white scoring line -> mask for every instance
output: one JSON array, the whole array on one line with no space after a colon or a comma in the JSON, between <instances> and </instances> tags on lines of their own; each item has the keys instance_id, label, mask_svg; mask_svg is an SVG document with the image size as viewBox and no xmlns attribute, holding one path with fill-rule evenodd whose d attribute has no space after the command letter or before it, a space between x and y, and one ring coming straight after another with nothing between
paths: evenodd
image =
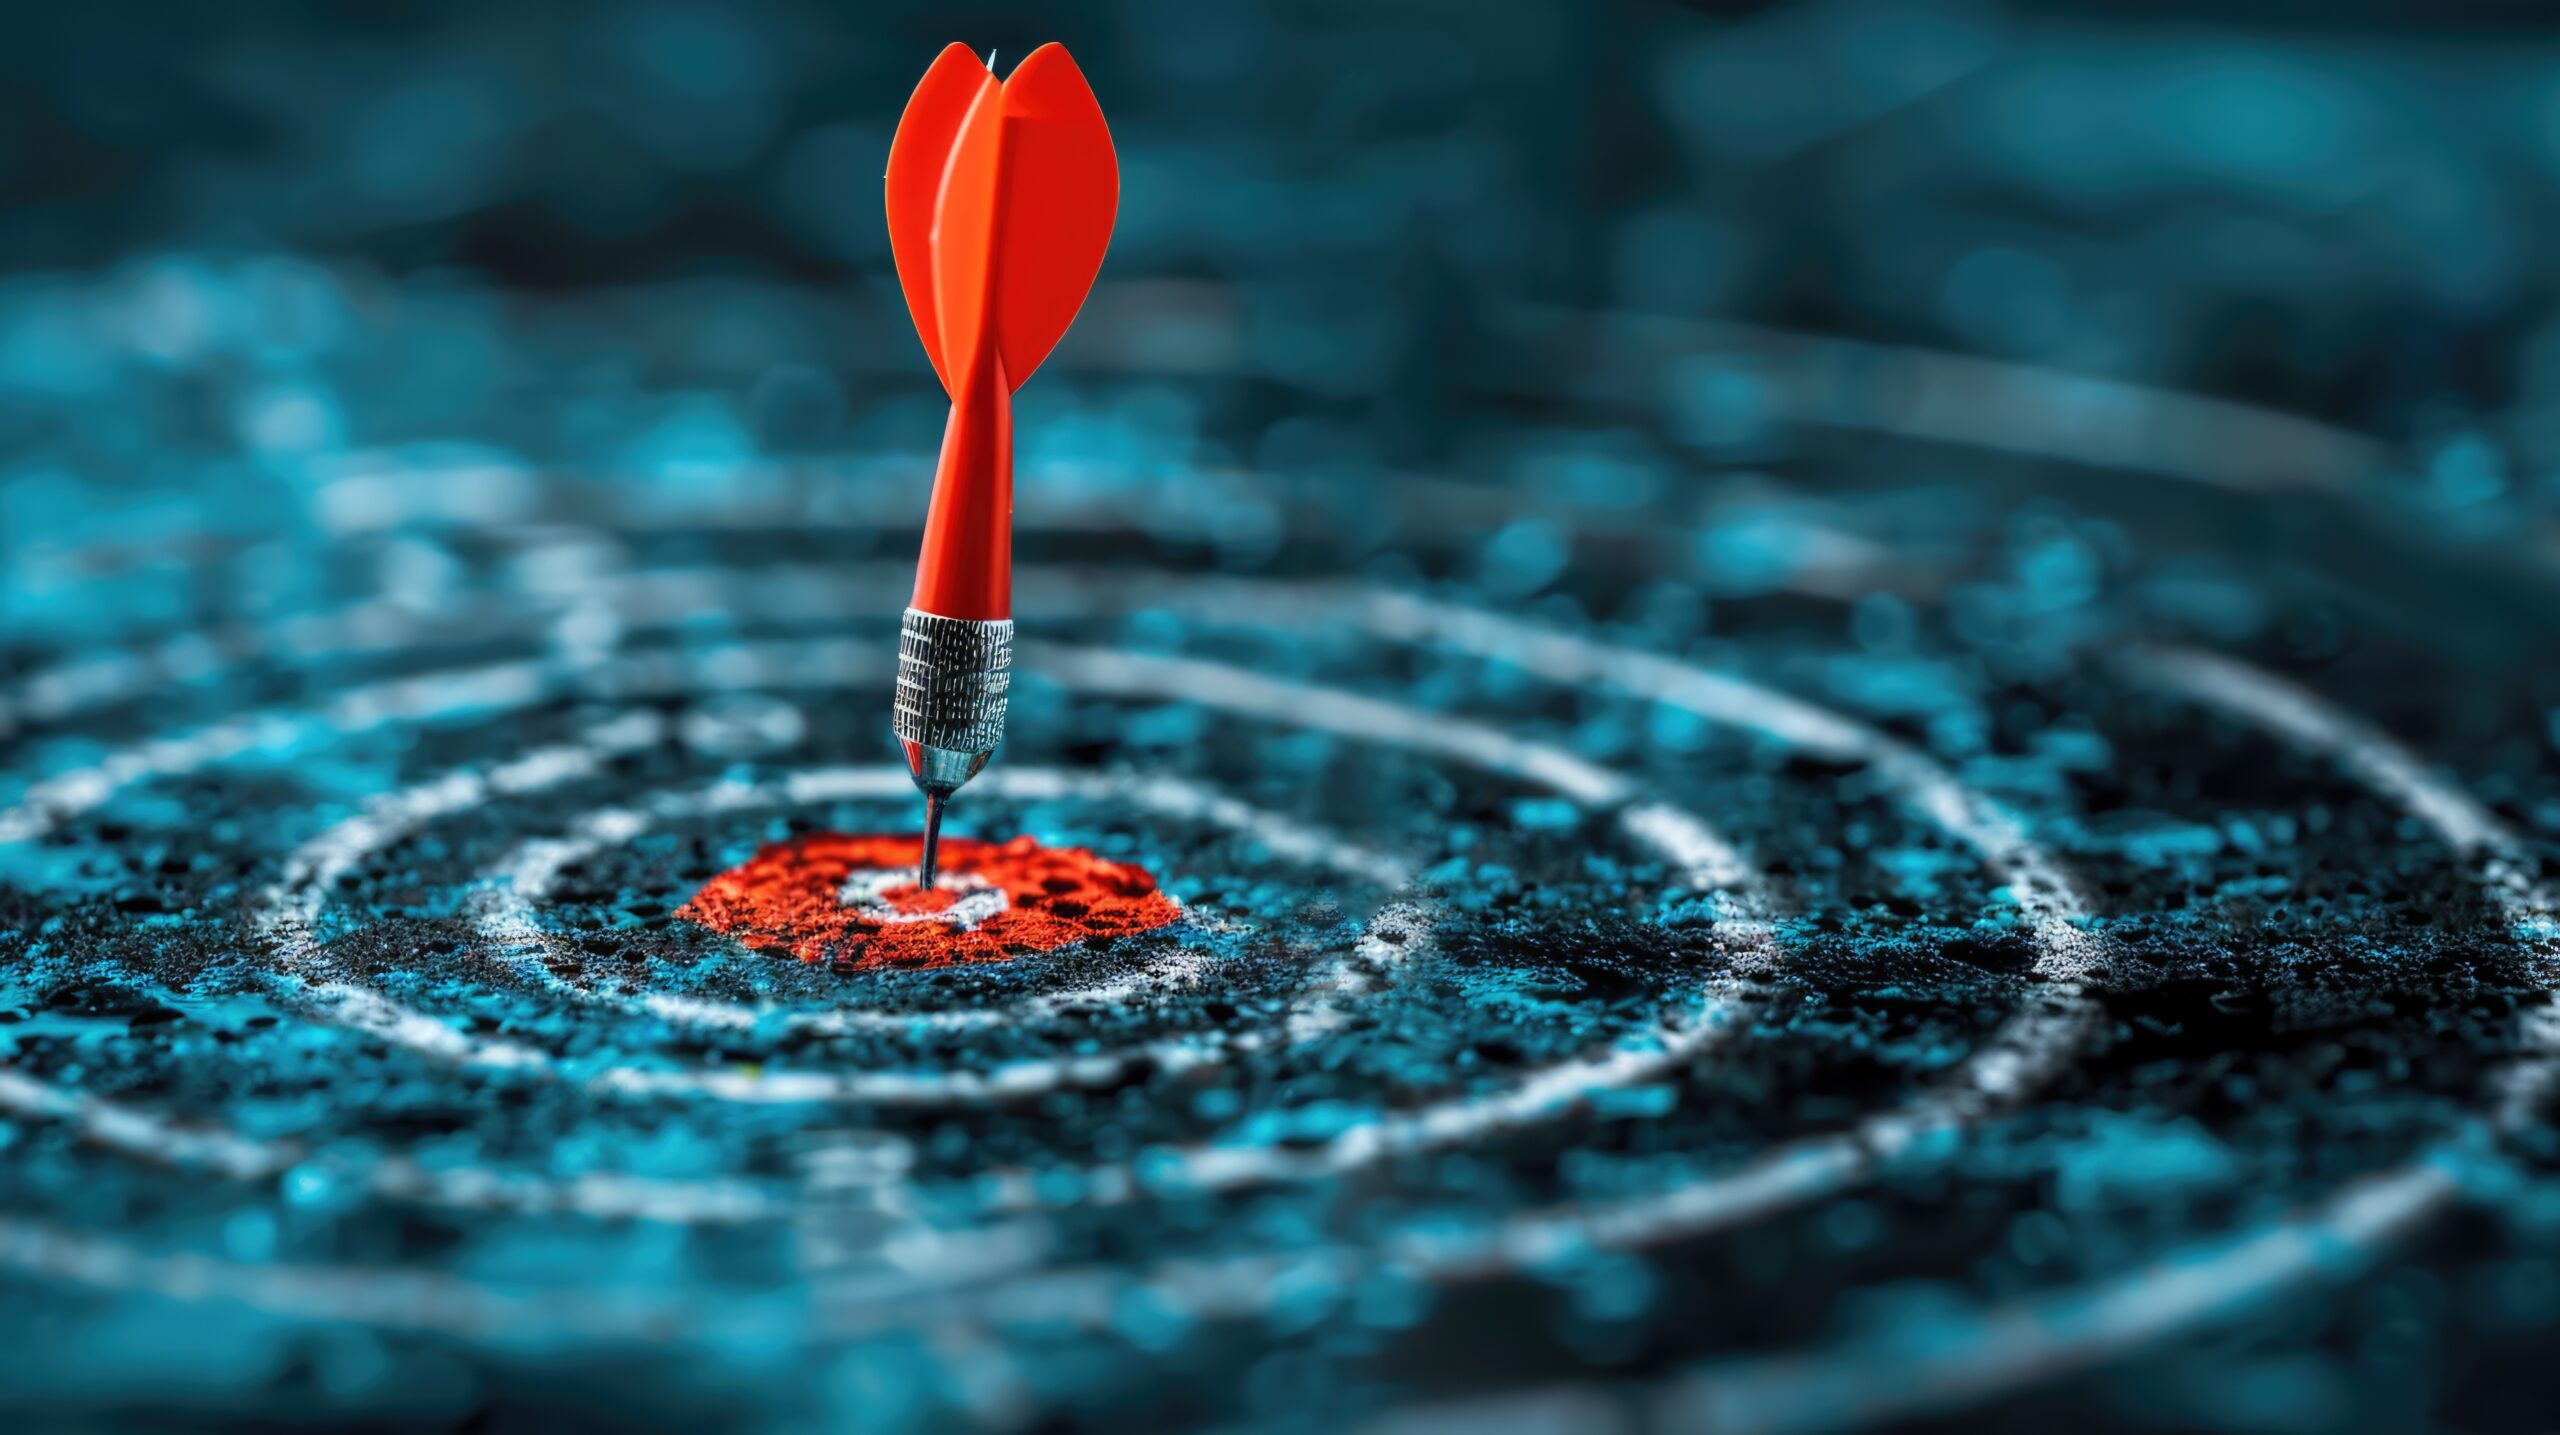
<instances>
[{"instance_id":1,"label":"white scoring line","mask_svg":"<svg viewBox=\"0 0 2560 1435\"><path fill-rule=\"evenodd\" d=\"M885 766L798 771L771 785L727 783L655 799L642 809L607 809L582 820L568 837L527 842L502 859L481 883L492 895L478 927L512 966L547 990L594 1003L607 995L555 976L543 958L553 941L535 913L561 870L663 823L778 806L806 806L849 800L912 797L913 785L904 768ZM1395 891L1411 880L1404 862L1178 779L1007 766L982 775L974 790L1023 802L1072 796L1119 800L1145 810L1206 823L1251 839L1278 856ZM741 1029L776 1023L784 1030L832 1033L998 1025L1041 1021L1068 1007L1115 1003L1186 981L1193 958L1179 953L1143 971L1095 985L1042 993L1004 1008L913 1011L842 1007L813 1012L744 1005L665 993L640 993L642 1007L666 1019Z\"/></svg>"},{"instance_id":2,"label":"white scoring line","mask_svg":"<svg viewBox=\"0 0 2560 1435\"><path fill-rule=\"evenodd\" d=\"M397 1155L348 1166L347 1173L378 1195L430 1205L521 1213L569 1213L600 1219L640 1219L680 1223L744 1222L779 1217L791 1208L780 1190L746 1181L644 1178L610 1173L588 1173L566 1180L502 1173L481 1168L433 1166ZM229 1180L250 1182L276 1179L312 1157L300 1141L260 1141L223 1128L175 1122L157 1113L84 1092L45 1084L0 1067L0 1111L65 1123L83 1140L138 1160L185 1170L209 1170Z\"/></svg>"},{"instance_id":3,"label":"white scoring line","mask_svg":"<svg viewBox=\"0 0 2560 1435\"><path fill-rule=\"evenodd\" d=\"M1332 1271L1344 1281L1378 1267L1437 1282L1489 1279L1583 1248L1630 1249L1722 1230L1835 1195L1929 1133L1966 1126L2035 1090L2084 1041L2099 1012L2088 986L2104 974L2104 949L2081 929L2087 911L2073 881L2014 814L1964 787L1931 759L1842 714L1750 683L1637 651L1598 645L1496 615L1395 595L1253 583L1221 583L1189 601L1190 610L1279 615L1291 604L1339 609L1369 631L1394 640L1433 643L1512 663L1554 682L1605 686L1874 770L1916 813L1972 847L2011 889L2037 942L2039 983L2021 1010L1989 1038L1948 1088L1913 1104L1863 1119L1848 1130L1789 1142L1728 1172L1622 1201L1523 1213L1481 1229L1414 1231L1390 1236L1379 1250L1320 1247L1287 1255L1172 1261L1141 1278L1148 1291L1201 1320L1249 1318L1266 1310L1277 1279L1287 1272ZM1132 1280L1116 1270L1085 1269L1023 1278L971 1303L996 1318L1108 1324ZM1392 1118L1307 1152L1237 1153L1190 1173L1204 1187L1265 1178L1270 1172L1323 1175L1336 1150L1417 1150L1436 1143L1434 1133L1397 1126ZM1733 1026L1747 1021L1756 1004L1738 993L1713 1019ZM1523 1088L1507 1104L1509 1113L1541 1112L1538 1093ZM1746 920L1732 925L1747 940L1768 941L1766 926ZM1507 1128L1496 1121L1448 1128L1466 1137ZM1646 820L1640 808L1621 812L1631 829Z\"/></svg>"},{"instance_id":4,"label":"white scoring line","mask_svg":"<svg viewBox=\"0 0 2560 1435\"><path fill-rule=\"evenodd\" d=\"M2538 878L2536 862L2522 838L2468 792L2434 773L2420 759L2375 727L2325 702L2309 691L2237 660L2193 649L2146 648L2126 659L2129 670L2328 759L2379 796L2402 807L2464 861L2478 865L2475 875L2528 957L2534 977L2546 990L2560 990L2560 892ZM2491 1122L2503 1133L2533 1125L2560 1078L2560 1003L2546 1003L2521 1017L2526 1053L2502 1072Z\"/></svg>"},{"instance_id":5,"label":"white scoring line","mask_svg":"<svg viewBox=\"0 0 2560 1435\"><path fill-rule=\"evenodd\" d=\"M532 1340L659 1343L697 1321L694 1304L631 1291L608 1293L592 1287L521 1288L501 1293L464 1278L405 1267L343 1267L237 1262L189 1252L151 1253L118 1239L46 1223L0 1217L0 1267L99 1290L163 1297L193 1303L229 1301L283 1319L348 1323L482 1339L503 1335ZM784 1312L775 1308L777 1335L788 1335Z\"/></svg>"},{"instance_id":6,"label":"white scoring line","mask_svg":"<svg viewBox=\"0 0 2560 1435\"><path fill-rule=\"evenodd\" d=\"M1486 615L1393 596L1372 596L1356 615L1382 637L1431 641L1523 664L1554 679L1601 682L1833 756L1873 763L1917 809L1981 851L2004 875L2039 935L2041 974L2066 981L2091 971L2069 886L2006 815L1965 791L1933 764L1841 716L1752 685L1626 650L1595 650L1565 636ZM1686 1040L1667 1043L1658 1055L1622 1050L1585 1065L1583 1077L1528 1085L1466 1122L1430 1110L1395 1130L1355 1131L1338 1151L1293 1152L1281 1165L1313 1170L1475 1135L1526 1120L1546 1119L1600 1085L1640 1078L1694 1054ZM1563 752L1492 730L1441 730L1438 741L1413 742L1477 765L1504 765L1586 802L1625 803L1638 791L1630 780ZM1650 804L1621 808L1628 831L1687 870L1690 885L1713 888L1747 870L1727 845L1679 810ZM1841 1147L1806 1151L1738 1175L1729 1194L1788 1189L1770 1181L1771 1170L1812 1173L1792 1199L1808 1199L1869 1165L1866 1152ZM1992 1100L2011 1098L2033 1083L2039 1049L2068 1050L2070 1039L2047 1044L1994 1039L1978 1062L1973 1090ZM1192 661L1063 650L1096 688L1148 692L1142 671L1183 673ZM1393 740L1404 725L1394 704L1335 692L1319 702L1327 721L1352 734ZM1246 710L1289 712L1300 695L1295 687L1247 673L1231 689ZM1265 1178L1254 1161L1206 1157L1184 1175L1216 1188ZM1645 1224L1637 1211L1581 1212L1591 1229L1617 1229L1639 1239ZM347 1004L376 1029L431 1043L438 1040L376 1008ZM1732 1002L1711 1000L1700 1020L1673 1032L1698 1038L1730 1023ZM1940 1120L1881 1118L1862 1133L1876 1145ZM1539 1248L1552 1228L1533 1221L1505 1232L1500 1245L1510 1250ZM1324 593L1279 585L1205 585L1266 599ZM1699 1219L1697 1191L1676 1192L1663 1213L1676 1224ZM1766 942L1766 928L1747 921L1730 928L1740 942ZM2062 1031L2068 1022L2012 1022L2012 1029ZM1464 1263L1450 1254L1423 1262L1453 1269ZM728 664L759 666L732 648ZM1709 1206L1738 1210L1755 1203L1719 1201ZM517 1060L513 1052L492 1052L502 1066ZM1104 1182L1103 1189L1134 1190L1129 1182ZM1255 615L1267 620L1273 608L1264 600Z\"/></svg>"},{"instance_id":7,"label":"white scoring line","mask_svg":"<svg viewBox=\"0 0 2560 1435\"><path fill-rule=\"evenodd\" d=\"M116 752L102 762L37 782L17 802L0 812L0 843L32 841L106 802L124 788L147 779L185 776L256 750L286 751L316 723L341 733L367 732L400 720L423 721L485 709L515 710L539 702L551 680L553 670L538 662L512 662L444 673L419 675L351 689L324 704L319 714L282 710L248 715Z\"/></svg>"},{"instance_id":8,"label":"white scoring line","mask_svg":"<svg viewBox=\"0 0 2560 1435\"><path fill-rule=\"evenodd\" d=\"M1404 594L1334 587L1219 582L1186 601L1188 609L1269 618L1292 605L1335 613L1388 640L1440 646L1513 665L1562 686L1597 686L1670 706L1834 761L1867 765L1916 814L1973 848L2006 885L2027 922L2036 950L2032 984L2020 1010L1991 1035L1944 1089L1911 1104L1863 1118L1848 1130L1791 1141L1723 1175L1607 1205L1521 1214L1484 1233L1447 1238L1412 1253L1416 1260L1454 1274L1514 1269L1530 1253L1579 1239L1633 1246L1718 1230L1833 1193L1931 1133L1968 1126L2044 1085L2085 1041L2102 1014L2091 988L2106 975L2106 950L2083 929L2088 910L2071 877L2007 809L1968 789L1929 757L1846 715L1742 679L1642 651L1590 642L1536 624Z\"/></svg>"},{"instance_id":9,"label":"white scoring line","mask_svg":"<svg viewBox=\"0 0 2560 1435\"><path fill-rule=\"evenodd\" d=\"M1240 599L1257 620L1313 600L1352 607L1362 626L1393 640L1430 641L1521 664L1556 681L1602 683L1840 759L1873 763L1919 812L1974 846L2004 874L2039 937L2039 973L2066 982L2090 968L2071 888L2011 817L1964 790L1930 761L1835 713L1744 682L1629 650L1596 648L1552 631L1417 599L1271 584L1197 584L1205 593ZM1945 1101L1877 1118L1828 1146L1785 1152L1734 1175L1721 1197L1715 1182L1650 1199L1665 1231L1747 1214L1787 1184L1771 1177L1792 1173L1805 1200L1866 1169L1875 1150L1889 1149L1936 1125L1969 1119L1974 1108L2021 1094L2077 1039L2074 993L2056 983L1968 1064L1972 1080ZM1465 761L1527 771L1584 801L1621 802L1634 794L1632 781L1570 755L1493 730L1454 729L1425 744ZM1699 887L1729 886L1745 868L1727 845L1676 809L1650 804L1620 811L1630 834L1664 852ZM1347 1153L1412 1149L1426 1131L1480 1132L1484 1127L1429 1120L1378 1134L1349 1133L1341 1153L1297 1152L1269 1165L1321 1171ZM1095 688L1148 691L1139 674L1185 673L1188 660L1063 651ZM1342 692L1321 700L1325 719L1344 731L1393 740L1406 725L1405 709ZM1298 699L1294 686L1247 673L1229 689L1246 710L1287 712ZM1616 1082L1694 1055L1691 1040L1680 1040L1651 1060L1624 1052L1604 1057L1599 1070ZM1648 1226L1646 1210L1611 1208L1569 1218L1636 1239ZM1257 1162L1227 1156L1200 1161L1194 1172L1212 1186L1248 1179ZM1522 1221L1497 1237L1503 1248L1536 1248L1560 1228L1541 1217ZM1728 1001L1713 1001L1683 1033L1696 1041L1733 1021ZM422 1029L359 1004L374 1029L422 1042L438 1043ZM1518 1093L1506 1109L1532 1119L1555 1109L1544 1087ZM722 679L743 679L759 664L732 649ZM1744 922L1730 929L1741 944L1766 943L1766 929ZM489 1052L502 1066L522 1061L519 1049ZM1510 1119L1487 1109L1497 1127Z\"/></svg>"},{"instance_id":10,"label":"white scoring line","mask_svg":"<svg viewBox=\"0 0 2560 1435\"><path fill-rule=\"evenodd\" d=\"M1287 684L1221 665L1072 648L1043 648L1044 665L1069 688L1122 695L1181 699L1433 753L1591 801L1619 803L1636 791L1630 780L1565 753L1447 714L1415 710L1337 690ZM1015 1063L983 1072L783 1072L736 1069L609 1068L583 1077L593 1089L635 1096L690 1095L758 1102L848 1101L904 1105L1013 1099L1062 1086L1112 1084L1128 1070L1124 1059L1108 1055ZM343 982L326 980L326 954L307 929L323 898L317 888L297 885L310 876L333 881L358 845L323 836L318 854L300 853L287 869L298 883L289 899L281 885L259 917L278 940L286 968L313 981L308 995L325 1010L392 1043L469 1065L566 1073L558 1059L522 1044L470 1034ZM757 644L724 649L715 673L721 684L809 683L878 676L877 657L827 642L827 662L808 661L809 644ZM1749 869L1712 828L1664 804L1649 804L1620 813L1631 834L1689 869L1683 880L1716 882ZM1720 988L1703 995L1699 1017L1658 1035L1663 1045L1646 1061L1631 1063L1623 1053L1560 1067L1612 1082L1629 1069L1659 1069L1686 1059L1729 1024L1716 1018L1728 1000ZM477 783L467 781L397 794L366 814L366 833L398 833L477 800ZM1145 1054L1171 1072L1187 1071L1209 1057L1194 1047L1171 1045ZM687 670L660 664L621 674L625 691L685 678ZM524 765L577 767L574 751L554 749L519 760Z\"/></svg>"},{"instance_id":11,"label":"white scoring line","mask_svg":"<svg viewBox=\"0 0 2560 1435\"><path fill-rule=\"evenodd\" d=\"M2180 1248L2122 1276L1973 1313L1940 1313L1926 1346L1850 1342L1806 1354L1709 1365L1638 1393L1631 1409L1647 1416L1650 1427L1803 1435L1923 1418L2002 1392L2087 1370L2136 1350L2244 1318L2307 1286L2342 1282L2366 1269L2465 1193L2463 1173L2478 1158L2456 1137L2401 1166L2355 1179L2322 1200L2253 1230ZM2523 839L2474 798L2380 730L2294 684L2234 659L2191 649L2145 648L2124 660L2129 672L2320 756L2415 818L2462 860L2479 863L2478 877L2526 947L2537 979L2548 989L2560 987L2560 956L2554 938L2560 891L2535 877ZM2489 1127L2508 1134L2535 1126L2560 1064L2560 1026L2544 1007L2521 1023L2526 1050L2496 1083ZM1463 1422L1474 1404L1412 1412ZM1549 1396L1582 1405L1573 1391Z\"/></svg>"},{"instance_id":12,"label":"white scoring line","mask_svg":"<svg viewBox=\"0 0 2560 1435\"><path fill-rule=\"evenodd\" d=\"M383 845L496 794L522 795L593 773L606 757L659 740L663 724L646 714L603 723L584 742L536 751L485 774L461 773L382 798L297 851L259 916L294 972L325 978L325 959L309 929L330 886ZM1442 1103L1351 1134L1356 1138L1267 1168L1238 1163L1214 1146L1169 1154L1185 1183L1222 1189L1314 1170L1336 1170L1558 1116L1596 1090L1646 1077L1689 1058L1729 1023L1716 991L1696 1018L1601 1056L1536 1072L1521 1086L1486 1098ZM1210 702L1247 711L1314 712L1356 735L1459 754L1485 766L1557 776L1579 793L1622 795L1631 787L1614 774L1471 725L1325 690L1277 686L1237 670L1140 660L1133 664L1086 664L1114 693L1195 696L1190 685L1219 684L1229 673L1246 679ZM772 1209L770 1197L717 1183L650 1182L608 1177L569 1186L469 1171L427 1171L394 1161L373 1168L379 1191L461 1203L689 1220L754 1218ZM291 1162L294 1153L225 1136L195 1137L143 1114L20 1081L0 1089L43 1114L80 1120L92 1139L180 1164L208 1164L237 1176L269 1175ZM334 1019L399 1045L467 1064L506 1069L552 1069L555 1060L532 1047L475 1037L357 986L323 979L303 990L308 1000ZM1692 884L1730 883L1750 870L1715 832L1676 808L1651 803L1624 813L1632 835L1664 852ZM1238 824L1279 850L1312 854L1356 870L1396 865L1341 848L1236 802L1156 778L1145 787L1172 807ZM1002 1069L976 1081L932 1075L941 1096L1002 1095L1042 1088L1021 1074ZM1104 1167L1080 1184L1093 1199L1133 1195L1141 1183L1133 1171ZM849 790L843 778L819 772L791 780L793 800L817 801ZM755 1099L809 1099L776 1093L766 1076L733 1087L726 1072L712 1074L710 1091ZM1061 776L1019 769L1008 781L1036 793L1079 786ZM656 1073L606 1072L598 1082L610 1089L655 1091ZM906 1074L886 1074L867 1099L894 1099L910 1090ZM1736 923L1732 941L1766 942L1764 923ZM1147 1179L1164 1180L1168 1167L1154 1161ZM1066 1064L1069 1079L1087 1074L1081 1061ZM1003 1185L1020 1204L1023 1188Z\"/></svg>"}]
</instances>

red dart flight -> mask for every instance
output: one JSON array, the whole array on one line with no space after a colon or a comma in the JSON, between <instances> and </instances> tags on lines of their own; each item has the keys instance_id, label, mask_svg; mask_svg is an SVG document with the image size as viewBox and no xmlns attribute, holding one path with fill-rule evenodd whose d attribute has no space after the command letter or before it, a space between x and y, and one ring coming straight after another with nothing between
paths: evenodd
<instances>
[{"instance_id":1,"label":"red dart flight","mask_svg":"<svg viewBox=\"0 0 2560 1435\"><path fill-rule=\"evenodd\" d=\"M894 729L928 807L921 881L931 887L943 800L982 768L1002 733L1011 639L1012 395L1043 361L1081 308L1107 249L1119 196L1116 158L1098 102L1070 56L1057 44L1042 45L1001 82L969 49L954 43L934 61L910 99L890 149L885 178L885 209L899 281L925 351L952 402L928 511L916 584L903 624Z\"/></svg>"}]
</instances>

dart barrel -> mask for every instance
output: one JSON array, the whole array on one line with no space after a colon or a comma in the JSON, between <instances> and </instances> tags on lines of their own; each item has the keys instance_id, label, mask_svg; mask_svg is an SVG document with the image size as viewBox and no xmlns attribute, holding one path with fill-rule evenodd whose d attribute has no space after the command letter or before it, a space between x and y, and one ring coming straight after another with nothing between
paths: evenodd
<instances>
[{"instance_id":1,"label":"dart barrel","mask_svg":"<svg viewBox=\"0 0 2560 1435\"><path fill-rule=\"evenodd\" d=\"M1001 741L1007 705L1013 625L1010 620L950 619L908 607L903 614L892 728L903 745L950 754L985 755Z\"/></svg>"}]
</instances>

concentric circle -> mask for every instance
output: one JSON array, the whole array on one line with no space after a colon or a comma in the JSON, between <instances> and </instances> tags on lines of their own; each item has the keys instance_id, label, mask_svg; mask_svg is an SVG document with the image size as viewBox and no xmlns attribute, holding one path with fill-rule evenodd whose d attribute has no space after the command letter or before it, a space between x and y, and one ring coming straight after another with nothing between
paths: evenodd
<instances>
[{"instance_id":1,"label":"concentric circle","mask_svg":"<svg viewBox=\"0 0 2560 1435\"><path fill-rule=\"evenodd\" d=\"M2554 920L2530 837L2365 721L2234 658L2159 646L1999 685L1945 657L1809 657L1795 630L1676 655L1566 611L1522 614L1388 586L1066 567L1028 570L1016 746L957 804L947 892L914 891L913 787L871 739L893 652L878 634L805 621L895 587L890 567L756 567L695 561L583 585L561 609L472 598L470 628L370 606L39 672L16 689L37 762L0 817L14 870L71 873L40 951L0 1096L47 1157L18 1174L0 1257L48 1287L230 1303L284 1332L322 1323L577 1351L791 1349L828 1361L955 1341L1074 1408L1035 1368L1055 1358L1134 1378L1259 1333L1358 1332L1390 1361L1430 1333L1529 1319L1571 1360L1518 1369L1539 1407L1669 1426L1812 1430L1949 1411L2248 1315L2422 1227L2478 1171L2477 1143L2428 1144L2460 1081L2373 1116L2350 1169L2294 1171L2142 1089L2125 1052L2180 1036L2156 1016L2179 874L2212 870L2224 903L2285 891L2236 844L2389 811L2474 878L2492 928L2539 972ZM1805 1314L1866 1298L1857 1243L1939 1229L1948 1271L1992 1271L1924 1353L1829 1334ZM2099 1140L2154 1142L2144 1169L2191 1160L2199 1207L2259 1188L2293 1196L2276 1225L2216 1207L2204 1241L2162 1239L2087 1183ZM2554 1067L2529 1017L2487 1071L2485 1131L2526 1131ZM117 893L79 877L140 853L182 853L160 920L100 925ZM1590 1350L1703 1320L1667 1378L1590 1383ZM178 652L194 674L280 675L254 703L139 706ZM2056 1222L2124 1254L2019 1284L2017 1252ZM1810 1355L1755 1351L1687 1282L1763 1290L1772 1335ZM2175 734L2257 808L2106 751ZM100 1220L77 1195L98 1178L126 1183L149 1215ZM2114 815L2092 799L2133 771L2155 786ZM2180 803L2217 814L2211 841L2162 814ZM1792 1282L1753 1267L1764 1247L1803 1264ZM94 744L45 737L75 715L99 723ZM1475 1418L1466 1392L1415 1414ZM208 805L264 817L205 828ZM2054 745L2004 752L2005 726Z\"/></svg>"}]
</instances>

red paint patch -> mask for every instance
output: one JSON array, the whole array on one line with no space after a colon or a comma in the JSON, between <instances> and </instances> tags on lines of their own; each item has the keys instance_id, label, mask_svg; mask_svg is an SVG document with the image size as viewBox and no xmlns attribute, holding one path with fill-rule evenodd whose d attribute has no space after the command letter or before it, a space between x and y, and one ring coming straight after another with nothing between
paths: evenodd
<instances>
[{"instance_id":1,"label":"red paint patch","mask_svg":"<svg viewBox=\"0 0 2560 1435\"><path fill-rule=\"evenodd\" d=\"M946 837L941 845L941 887L925 893L911 880L922 855L920 837L821 833L769 845L741 865L710 880L676 915L761 950L786 951L806 962L829 961L840 967L927 966L994 960L1057 949L1094 938L1132 935L1162 928L1177 919L1180 909L1142 868L1108 861L1082 849L1045 847L1026 835L1001 844Z\"/></svg>"}]
</instances>

